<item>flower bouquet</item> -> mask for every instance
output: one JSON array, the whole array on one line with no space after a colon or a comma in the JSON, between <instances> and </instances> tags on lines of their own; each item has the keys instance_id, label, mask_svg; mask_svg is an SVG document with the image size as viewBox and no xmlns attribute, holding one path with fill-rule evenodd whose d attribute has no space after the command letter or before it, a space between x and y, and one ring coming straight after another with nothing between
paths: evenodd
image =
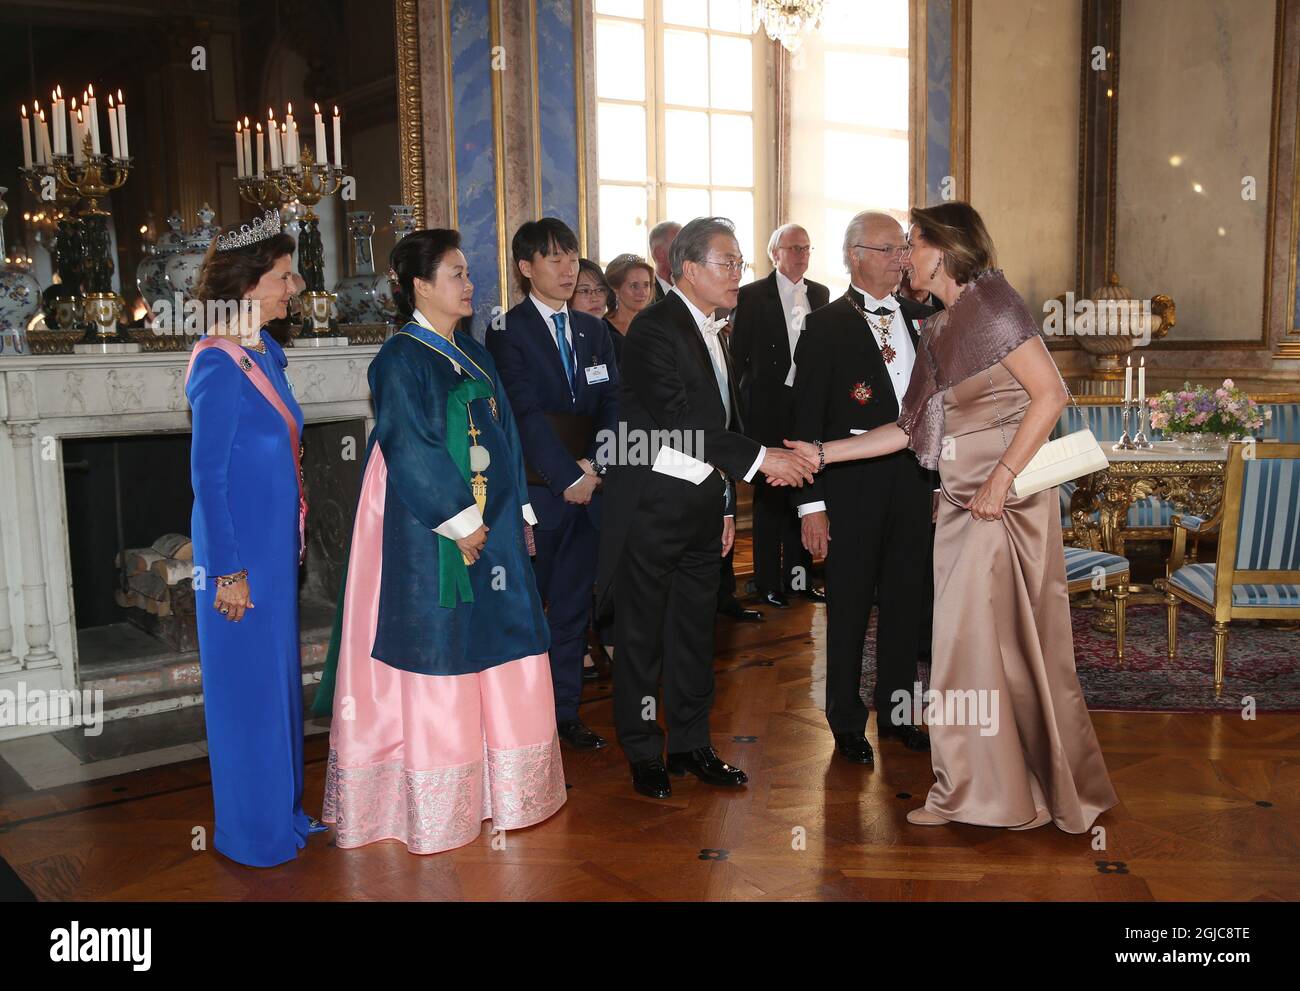
<instances>
[{"instance_id":1,"label":"flower bouquet","mask_svg":"<svg viewBox=\"0 0 1300 991\"><path fill-rule=\"evenodd\" d=\"M1219 388L1212 390L1204 386L1193 387L1185 382L1181 391L1165 391L1148 401L1151 427L1162 431L1167 438L1190 450L1208 450L1224 444L1229 440L1247 436L1260 429L1271 416L1271 412L1250 399L1246 392L1236 387L1231 379L1226 379Z\"/></svg>"}]
</instances>

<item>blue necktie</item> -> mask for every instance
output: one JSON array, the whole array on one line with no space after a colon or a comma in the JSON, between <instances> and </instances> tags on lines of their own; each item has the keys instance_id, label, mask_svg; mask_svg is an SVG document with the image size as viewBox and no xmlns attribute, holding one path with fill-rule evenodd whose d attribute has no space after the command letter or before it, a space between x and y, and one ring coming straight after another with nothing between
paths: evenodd
<instances>
[{"instance_id":1,"label":"blue necktie","mask_svg":"<svg viewBox=\"0 0 1300 991\"><path fill-rule=\"evenodd\" d=\"M556 312L552 316L556 329L556 339L560 357L568 382L571 395L573 395L576 372L573 365L573 355L565 332L566 314L562 312Z\"/></svg>"}]
</instances>

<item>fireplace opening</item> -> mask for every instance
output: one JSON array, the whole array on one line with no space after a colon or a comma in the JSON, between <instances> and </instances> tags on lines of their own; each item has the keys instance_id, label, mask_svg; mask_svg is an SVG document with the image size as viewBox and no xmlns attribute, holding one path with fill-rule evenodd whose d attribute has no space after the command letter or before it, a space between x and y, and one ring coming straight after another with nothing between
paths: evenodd
<instances>
[{"instance_id":1,"label":"fireplace opening","mask_svg":"<svg viewBox=\"0 0 1300 991\"><path fill-rule=\"evenodd\" d=\"M182 433L65 439L62 444L73 604L76 626L79 687L104 690L106 699L134 698L181 690L198 691L200 686L192 585L190 435ZM305 424L303 435L303 473L309 508L307 557L299 577L300 626L305 669L323 661L352 525L365 443L365 421L355 419Z\"/></svg>"}]
</instances>

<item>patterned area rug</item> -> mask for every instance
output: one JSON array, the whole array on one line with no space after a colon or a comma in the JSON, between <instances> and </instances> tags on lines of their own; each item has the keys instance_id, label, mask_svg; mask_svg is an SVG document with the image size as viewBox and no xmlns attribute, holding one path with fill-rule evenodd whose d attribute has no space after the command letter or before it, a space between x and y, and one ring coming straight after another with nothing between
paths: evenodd
<instances>
[{"instance_id":1,"label":"patterned area rug","mask_svg":"<svg viewBox=\"0 0 1300 991\"><path fill-rule=\"evenodd\" d=\"M1180 610L1177 655L1172 661L1166 654L1166 614L1163 605L1129 607L1124 665L1120 666L1115 657L1113 635L1092 630L1093 610L1073 607L1072 614L1076 667L1089 709L1184 712L1197 711L1241 710L1246 696L1252 697L1257 711L1300 712L1300 633L1256 621L1236 621L1230 624L1223 693L1216 699L1213 684L1213 632L1210 618L1185 606ZM875 618L873 614L864 650L863 695L869 706L875 681ZM919 666L923 692L929 688L928 665Z\"/></svg>"}]
</instances>

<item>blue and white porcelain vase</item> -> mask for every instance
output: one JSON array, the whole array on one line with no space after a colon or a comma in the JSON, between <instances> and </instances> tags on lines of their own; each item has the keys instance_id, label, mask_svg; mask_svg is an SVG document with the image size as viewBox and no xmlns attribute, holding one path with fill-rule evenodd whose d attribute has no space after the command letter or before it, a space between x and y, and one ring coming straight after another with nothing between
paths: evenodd
<instances>
[{"instance_id":1,"label":"blue and white porcelain vase","mask_svg":"<svg viewBox=\"0 0 1300 991\"><path fill-rule=\"evenodd\" d=\"M171 295L171 290L167 282L165 267L170 259L185 248L185 239L182 227L182 218L175 212L165 219L169 229L159 237L156 245L146 247L146 256L136 268L137 287L151 312L156 312L155 304Z\"/></svg>"},{"instance_id":2,"label":"blue and white porcelain vase","mask_svg":"<svg viewBox=\"0 0 1300 991\"><path fill-rule=\"evenodd\" d=\"M204 257L208 248L219 232L219 228L212 223L215 213L206 202L198 212L200 223L185 239L183 249L168 260L165 265L166 279L171 293L180 292L186 301L195 300L194 292Z\"/></svg>"},{"instance_id":3,"label":"blue and white porcelain vase","mask_svg":"<svg viewBox=\"0 0 1300 991\"><path fill-rule=\"evenodd\" d=\"M11 264L6 260L4 266L0 271L0 354L24 354L28 351L27 328L29 323L41 309L41 293L39 284L21 264ZM6 259L3 232L3 221L9 209L2 199L8 187L0 187L0 259Z\"/></svg>"},{"instance_id":4,"label":"blue and white porcelain vase","mask_svg":"<svg viewBox=\"0 0 1300 991\"><path fill-rule=\"evenodd\" d=\"M392 228L395 243L418 228L413 206L401 204L389 205L392 212ZM382 321L391 322L396 319L396 306L393 299L391 285L387 276L387 266L376 282L375 298L382 315Z\"/></svg>"},{"instance_id":5,"label":"blue and white porcelain vase","mask_svg":"<svg viewBox=\"0 0 1300 991\"><path fill-rule=\"evenodd\" d=\"M371 324L385 322L385 315L377 298L380 279L376 276L373 255L373 235L375 230L372 211L347 212L348 229L352 244L352 274L340 280L335 289L338 323L343 324ZM387 286L386 274L382 281Z\"/></svg>"}]
</instances>

